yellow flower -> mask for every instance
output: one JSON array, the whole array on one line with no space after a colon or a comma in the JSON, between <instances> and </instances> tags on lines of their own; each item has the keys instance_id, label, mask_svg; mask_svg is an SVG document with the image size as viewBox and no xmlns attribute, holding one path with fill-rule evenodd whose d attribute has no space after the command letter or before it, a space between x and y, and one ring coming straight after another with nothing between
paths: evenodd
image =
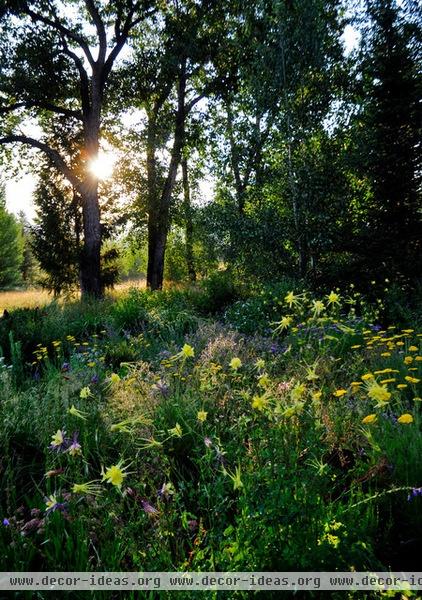
<instances>
[{"instance_id":1,"label":"yellow flower","mask_svg":"<svg viewBox=\"0 0 422 600\"><path fill-rule=\"evenodd\" d=\"M339 294L335 293L336 292L331 291L329 295L327 297L327 301L328 305L335 305L335 304L339 305L340 303L340 298Z\"/></svg>"},{"instance_id":2,"label":"yellow flower","mask_svg":"<svg viewBox=\"0 0 422 600\"><path fill-rule=\"evenodd\" d=\"M87 420L85 416L87 413L80 411L73 405L72 405L70 409L68 409L69 414L70 414L74 416L83 420Z\"/></svg>"},{"instance_id":3,"label":"yellow flower","mask_svg":"<svg viewBox=\"0 0 422 600\"><path fill-rule=\"evenodd\" d=\"M356 344L356 345L351 346L351 349L357 349L361 348L361 345L360 344Z\"/></svg>"},{"instance_id":4,"label":"yellow flower","mask_svg":"<svg viewBox=\"0 0 422 600\"><path fill-rule=\"evenodd\" d=\"M410 383L415 384L419 383L420 381L420 379L413 377L409 376L405 376L405 378L404 379Z\"/></svg>"},{"instance_id":5,"label":"yellow flower","mask_svg":"<svg viewBox=\"0 0 422 600\"><path fill-rule=\"evenodd\" d=\"M47 510L49 510L56 506L58 503L58 501L55 495L50 495L50 496L46 498L46 506Z\"/></svg>"},{"instance_id":6,"label":"yellow flower","mask_svg":"<svg viewBox=\"0 0 422 600\"><path fill-rule=\"evenodd\" d=\"M339 389L334 392L333 391L333 395L339 398L343 396L347 393L347 390L343 389Z\"/></svg>"},{"instance_id":7,"label":"yellow flower","mask_svg":"<svg viewBox=\"0 0 422 600\"><path fill-rule=\"evenodd\" d=\"M402 329L402 332L408 334L413 333L414 331L414 329Z\"/></svg>"},{"instance_id":8,"label":"yellow flower","mask_svg":"<svg viewBox=\"0 0 422 600\"><path fill-rule=\"evenodd\" d=\"M242 366L242 362L239 357L234 357L230 362L230 367L234 370L236 371L237 370Z\"/></svg>"},{"instance_id":9,"label":"yellow flower","mask_svg":"<svg viewBox=\"0 0 422 600\"><path fill-rule=\"evenodd\" d=\"M207 418L208 413L204 411L200 410L202 411L198 411L197 416L197 420L204 423Z\"/></svg>"},{"instance_id":10,"label":"yellow flower","mask_svg":"<svg viewBox=\"0 0 422 600\"><path fill-rule=\"evenodd\" d=\"M375 414L370 414L368 415L362 419L362 423L365 424L371 424L376 422L377 420L377 415Z\"/></svg>"},{"instance_id":11,"label":"yellow flower","mask_svg":"<svg viewBox=\"0 0 422 600\"><path fill-rule=\"evenodd\" d=\"M313 301L312 307L314 314L314 315L319 316L321 313L325 308L325 306L323 302L319 300L314 300L316 301Z\"/></svg>"},{"instance_id":12,"label":"yellow flower","mask_svg":"<svg viewBox=\"0 0 422 600\"><path fill-rule=\"evenodd\" d=\"M409 424L413 423L414 420L412 415L408 413L403 413L397 420L398 422L402 424Z\"/></svg>"},{"instance_id":13,"label":"yellow flower","mask_svg":"<svg viewBox=\"0 0 422 600\"><path fill-rule=\"evenodd\" d=\"M258 369L264 369L265 367L265 360L263 359L258 359L255 364L255 367Z\"/></svg>"},{"instance_id":14,"label":"yellow flower","mask_svg":"<svg viewBox=\"0 0 422 600\"><path fill-rule=\"evenodd\" d=\"M384 384L393 383L397 380L394 378L388 378L390 379L385 379L380 381L381 384Z\"/></svg>"},{"instance_id":15,"label":"yellow flower","mask_svg":"<svg viewBox=\"0 0 422 600\"><path fill-rule=\"evenodd\" d=\"M268 402L267 398L264 397L266 396L257 396L257 395L253 397L252 406L252 408L262 411L266 406Z\"/></svg>"},{"instance_id":16,"label":"yellow flower","mask_svg":"<svg viewBox=\"0 0 422 600\"><path fill-rule=\"evenodd\" d=\"M60 429L52 436L51 445L51 446L56 447L57 447L61 446L64 442L64 437L63 433Z\"/></svg>"},{"instance_id":17,"label":"yellow flower","mask_svg":"<svg viewBox=\"0 0 422 600\"><path fill-rule=\"evenodd\" d=\"M403 361L405 365L406 364L407 365L412 363L414 359L410 356L406 356Z\"/></svg>"},{"instance_id":18,"label":"yellow flower","mask_svg":"<svg viewBox=\"0 0 422 600\"><path fill-rule=\"evenodd\" d=\"M295 295L293 291L291 291L285 296L284 300L285 302L289 307L290 308L294 305L298 304L299 296L300 295Z\"/></svg>"},{"instance_id":19,"label":"yellow flower","mask_svg":"<svg viewBox=\"0 0 422 600\"><path fill-rule=\"evenodd\" d=\"M399 384L395 387L397 387L397 389L404 389L408 387L408 385L406 384Z\"/></svg>"},{"instance_id":20,"label":"yellow flower","mask_svg":"<svg viewBox=\"0 0 422 600\"><path fill-rule=\"evenodd\" d=\"M175 427L168 430L168 433L172 436L181 438L183 434L181 426L177 423L176 423Z\"/></svg>"},{"instance_id":21,"label":"yellow flower","mask_svg":"<svg viewBox=\"0 0 422 600\"><path fill-rule=\"evenodd\" d=\"M90 396L92 395L91 392L90 388L87 386L83 388L82 388L80 392L80 398L82 399L86 399Z\"/></svg>"},{"instance_id":22,"label":"yellow flower","mask_svg":"<svg viewBox=\"0 0 422 600\"><path fill-rule=\"evenodd\" d=\"M296 402L296 401L300 400L305 393L306 392L306 388L305 384L301 383L297 383L291 392L291 396L292 400Z\"/></svg>"},{"instance_id":23,"label":"yellow flower","mask_svg":"<svg viewBox=\"0 0 422 600\"><path fill-rule=\"evenodd\" d=\"M364 381L366 381L374 378L374 375L371 373L367 373L363 375L362 374L361 379Z\"/></svg>"},{"instance_id":24,"label":"yellow flower","mask_svg":"<svg viewBox=\"0 0 422 600\"><path fill-rule=\"evenodd\" d=\"M413 401L418 402L422 401L422 398L418 397L414 397L413 400Z\"/></svg>"},{"instance_id":25,"label":"yellow flower","mask_svg":"<svg viewBox=\"0 0 422 600\"><path fill-rule=\"evenodd\" d=\"M103 469L101 472L102 476L102 482L106 481L116 487L121 488L124 479L128 474L124 472L125 468L122 469L123 461L121 461L117 464L107 468L105 473Z\"/></svg>"},{"instance_id":26,"label":"yellow flower","mask_svg":"<svg viewBox=\"0 0 422 600\"><path fill-rule=\"evenodd\" d=\"M380 354L382 355L380 356L385 357L389 357L391 356L391 352L384 352Z\"/></svg>"},{"instance_id":27,"label":"yellow flower","mask_svg":"<svg viewBox=\"0 0 422 600\"><path fill-rule=\"evenodd\" d=\"M368 397L382 404L383 404L389 401L391 397L391 393L387 389L385 386L380 385L374 381L369 385L368 390Z\"/></svg>"},{"instance_id":28,"label":"yellow flower","mask_svg":"<svg viewBox=\"0 0 422 600\"><path fill-rule=\"evenodd\" d=\"M95 367L96 363L93 361L90 362L88 362L87 365L90 369L91 368Z\"/></svg>"},{"instance_id":29,"label":"yellow flower","mask_svg":"<svg viewBox=\"0 0 422 600\"><path fill-rule=\"evenodd\" d=\"M411 352L416 352L418 351L418 347L413 345L412 345L407 349Z\"/></svg>"},{"instance_id":30,"label":"yellow flower","mask_svg":"<svg viewBox=\"0 0 422 600\"><path fill-rule=\"evenodd\" d=\"M121 378L120 377L117 373L112 373L110 376L110 378L111 382L115 384L116 383L120 382Z\"/></svg>"},{"instance_id":31,"label":"yellow flower","mask_svg":"<svg viewBox=\"0 0 422 600\"><path fill-rule=\"evenodd\" d=\"M182 355L186 358L191 358L195 356L195 352L193 347L188 344L184 344L184 345L181 351Z\"/></svg>"},{"instance_id":32,"label":"yellow flower","mask_svg":"<svg viewBox=\"0 0 422 600\"><path fill-rule=\"evenodd\" d=\"M290 316L284 316L277 324L276 330L274 331L282 331L290 326L292 322L292 317Z\"/></svg>"},{"instance_id":33,"label":"yellow flower","mask_svg":"<svg viewBox=\"0 0 422 600\"><path fill-rule=\"evenodd\" d=\"M76 494L82 494L96 496L100 495L102 491L101 486L97 484L99 480L92 481L78 484L77 483L73 484L71 491Z\"/></svg>"},{"instance_id":34,"label":"yellow flower","mask_svg":"<svg viewBox=\"0 0 422 600\"><path fill-rule=\"evenodd\" d=\"M422 356L419 355L415 357L415 361L420 362L422 361Z\"/></svg>"},{"instance_id":35,"label":"yellow flower","mask_svg":"<svg viewBox=\"0 0 422 600\"><path fill-rule=\"evenodd\" d=\"M270 379L268 375L268 374L265 373L261 375L258 380L258 384L259 386L265 388L266 386L267 388L270 383Z\"/></svg>"},{"instance_id":36,"label":"yellow flower","mask_svg":"<svg viewBox=\"0 0 422 600\"><path fill-rule=\"evenodd\" d=\"M352 381L351 384L352 387L359 387L359 386L363 385L363 382L356 381Z\"/></svg>"},{"instance_id":37,"label":"yellow flower","mask_svg":"<svg viewBox=\"0 0 422 600\"><path fill-rule=\"evenodd\" d=\"M312 399L315 401L319 401L322 396L322 392L321 390L317 390L313 392L312 393Z\"/></svg>"}]
</instances>

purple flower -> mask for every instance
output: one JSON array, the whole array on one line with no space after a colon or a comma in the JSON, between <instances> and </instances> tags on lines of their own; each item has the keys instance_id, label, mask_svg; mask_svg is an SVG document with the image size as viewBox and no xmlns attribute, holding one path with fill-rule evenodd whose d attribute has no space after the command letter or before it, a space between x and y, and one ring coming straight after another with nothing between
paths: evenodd
<instances>
[{"instance_id":1,"label":"purple flower","mask_svg":"<svg viewBox=\"0 0 422 600\"><path fill-rule=\"evenodd\" d=\"M4 518L2 522L3 525L7 527L8 526L10 526L10 521L6 518Z\"/></svg>"},{"instance_id":2,"label":"purple flower","mask_svg":"<svg viewBox=\"0 0 422 600\"><path fill-rule=\"evenodd\" d=\"M68 362L64 362L62 365L61 370L62 372L66 372L70 371L70 364Z\"/></svg>"},{"instance_id":3,"label":"purple flower","mask_svg":"<svg viewBox=\"0 0 422 600\"><path fill-rule=\"evenodd\" d=\"M74 432L72 441L69 445L67 450L71 456L81 455L82 451L81 446L78 441L78 432Z\"/></svg>"},{"instance_id":4,"label":"purple flower","mask_svg":"<svg viewBox=\"0 0 422 600\"><path fill-rule=\"evenodd\" d=\"M97 374L94 374L91 378L91 384L97 384L99 382L99 378Z\"/></svg>"},{"instance_id":5,"label":"purple flower","mask_svg":"<svg viewBox=\"0 0 422 600\"><path fill-rule=\"evenodd\" d=\"M146 500L142 499L141 498L140 502L143 509L147 514L155 515L158 514L158 510L151 504Z\"/></svg>"},{"instance_id":6,"label":"purple flower","mask_svg":"<svg viewBox=\"0 0 422 600\"><path fill-rule=\"evenodd\" d=\"M422 487L418 487L420 488L413 488L411 492L408 496L407 500L410 501L417 497L418 496L422 496Z\"/></svg>"}]
</instances>

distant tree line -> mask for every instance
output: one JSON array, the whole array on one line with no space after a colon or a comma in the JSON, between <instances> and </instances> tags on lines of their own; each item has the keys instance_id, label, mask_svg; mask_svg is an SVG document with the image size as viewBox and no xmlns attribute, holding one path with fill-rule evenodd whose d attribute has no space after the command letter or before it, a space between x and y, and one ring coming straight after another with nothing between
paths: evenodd
<instances>
[{"instance_id":1,"label":"distant tree line","mask_svg":"<svg viewBox=\"0 0 422 600\"><path fill-rule=\"evenodd\" d=\"M417 1L367 0L360 2L332 0L173 0L164 3L153 0L74 0L66 12L66 2L35 0L5 0L0 11L0 146L5 167L11 164L12 150L18 148L22 167L31 168L38 181L35 197L38 215L32 231L32 247L45 275L44 284L58 293L79 285L84 295L101 296L105 287L116 281L119 248L136 257L151 289L161 289L165 275L193 281L223 264L239 276L257 280L296 276L313 284L386 278L414 283L422 274L421 222L422 132L422 11ZM113 178L102 182L89 167L101 149L112 149L118 159ZM349 24L361 35L357 48L346 54L341 37ZM38 135L28 134L28 118L37 124ZM214 182L205 195L203 181Z\"/></svg>"}]
</instances>

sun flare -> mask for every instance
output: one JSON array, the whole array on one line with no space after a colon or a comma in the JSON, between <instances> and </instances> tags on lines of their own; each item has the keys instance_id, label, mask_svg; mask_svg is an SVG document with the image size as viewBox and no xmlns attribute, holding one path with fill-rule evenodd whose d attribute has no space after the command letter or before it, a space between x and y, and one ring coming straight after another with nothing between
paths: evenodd
<instances>
[{"instance_id":1,"label":"sun flare","mask_svg":"<svg viewBox=\"0 0 422 600\"><path fill-rule=\"evenodd\" d=\"M94 174L97 178L101 180L108 179L113 174L114 166L116 161L116 157L109 153L99 153L96 158L90 161L89 168L90 172Z\"/></svg>"}]
</instances>

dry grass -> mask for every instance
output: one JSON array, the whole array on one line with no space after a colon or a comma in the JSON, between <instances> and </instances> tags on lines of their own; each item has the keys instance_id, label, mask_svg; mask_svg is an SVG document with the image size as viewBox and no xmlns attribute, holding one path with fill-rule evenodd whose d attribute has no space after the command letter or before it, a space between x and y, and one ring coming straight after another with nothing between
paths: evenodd
<instances>
[{"instance_id":1,"label":"dry grass","mask_svg":"<svg viewBox=\"0 0 422 600\"><path fill-rule=\"evenodd\" d=\"M31 288L31 289L0 292L0 317L5 309L10 310L17 308L29 308L38 306L40 307L52 301L54 296L41 288ZM111 297L123 292L127 291L134 287L145 288L145 279L131 279L116 285L115 289L111 292ZM77 294L73 297L76 298Z\"/></svg>"}]
</instances>

